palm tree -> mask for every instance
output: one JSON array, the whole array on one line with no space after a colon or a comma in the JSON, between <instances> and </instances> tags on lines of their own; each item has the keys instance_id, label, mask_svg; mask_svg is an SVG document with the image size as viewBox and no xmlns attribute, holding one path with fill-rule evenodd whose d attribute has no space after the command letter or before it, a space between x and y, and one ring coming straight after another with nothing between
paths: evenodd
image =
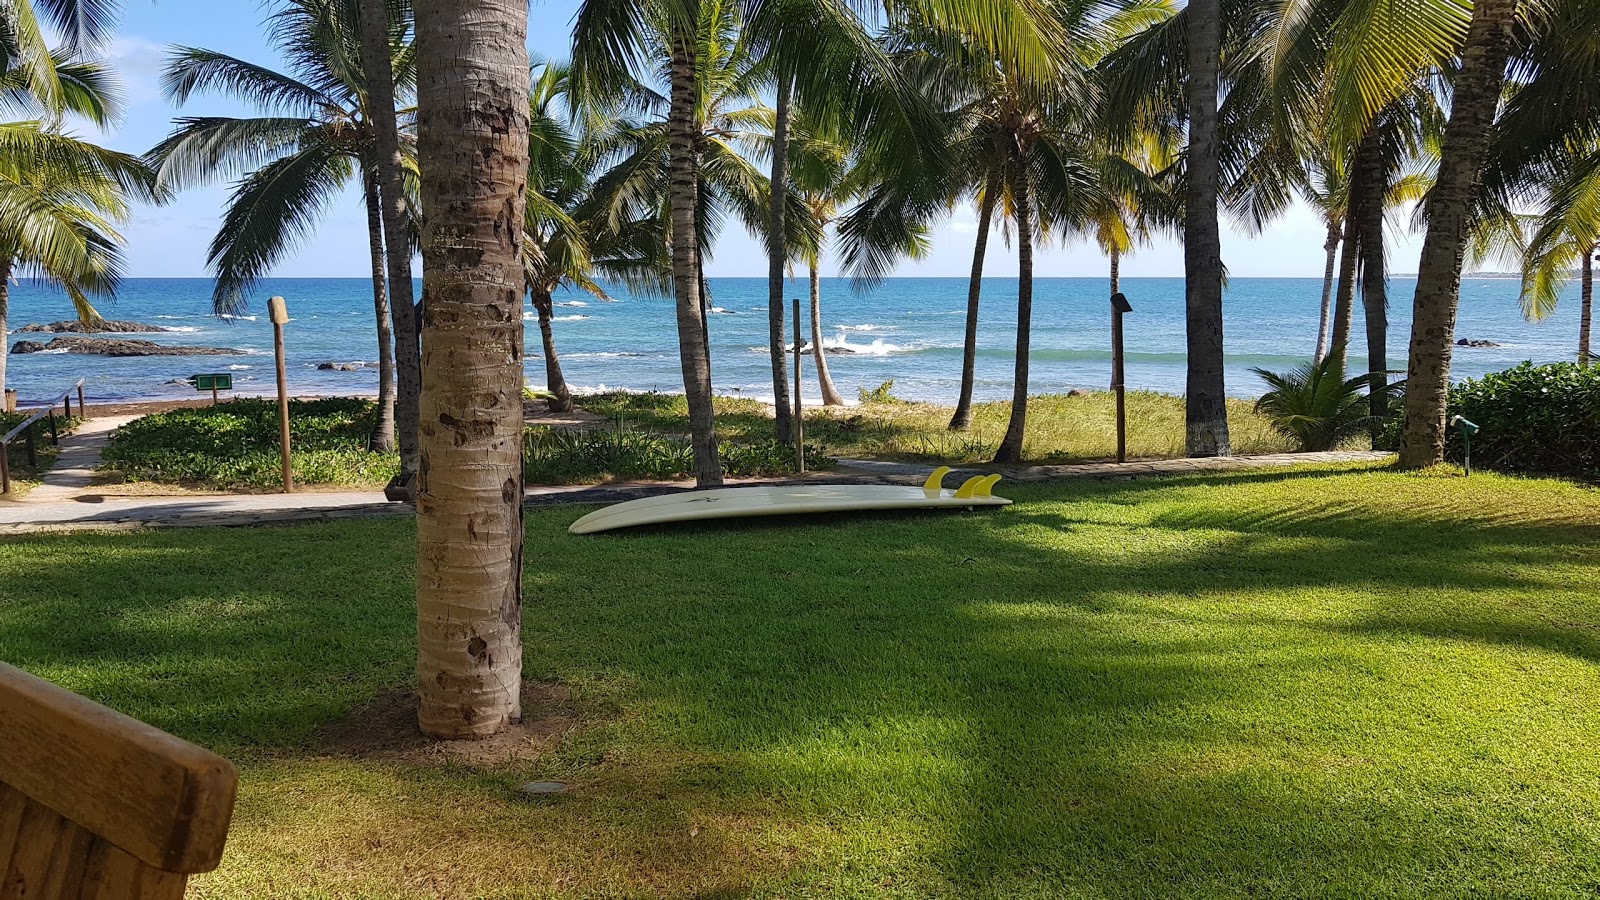
<instances>
[{"instance_id":1,"label":"palm tree","mask_svg":"<svg viewBox=\"0 0 1600 900\"><path fill-rule=\"evenodd\" d=\"M1220 193L1218 114L1218 84L1221 71L1222 29L1220 0L1191 0L1186 9L1188 77L1186 93L1189 139L1186 153L1187 179L1184 238L1186 285L1187 374L1186 389L1187 450L1190 456L1230 456L1223 352L1222 269L1218 208Z\"/></svg>"},{"instance_id":2,"label":"palm tree","mask_svg":"<svg viewBox=\"0 0 1600 900\"><path fill-rule=\"evenodd\" d=\"M1578 269L1580 280L1580 308L1577 358L1580 366L1588 367L1592 357L1591 343L1595 261L1600 249L1600 138L1586 146L1568 147L1556 166L1538 173L1553 178L1556 183L1529 185L1540 197L1542 207L1533 219L1532 232L1523 249L1521 298L1524 317L1536 321L1553 313L1574 266Z\"/></svg>"},{"instance_id":3,"label":"palm tree","mask_svg":"<svg viewBox=\"0 0 1600 900\"><path fill-rule=\"evenodd\" d=\"M575 135L560 107L569 99L570 73L566 67L547 63L538 66L530 98L530 158L523 255L526 286L540 326L550 411L561 412L571 409L571 394L561 370L553 333L553 294L561 287L577 288L605 302L612 299L597 279L603 275L621 280L641 294L666 294L669 290L670 271L659 216L652 213L641 220L617 216L617 197L594 194L595 133L602 144L613 136L607 128L616 128L615 109L582 110L584 129Z\"/></svg>"},{"instance_id":4,"label":"palm tree","mask_svg":"<svg viewBox=\"0 0 1600 900\"><path fill-rule=\"evenodd\" d=\"M381 214L388 293L393 326L396 379L395 425L401 467L394 484L410 497L413 491L418 456L417 439L421 373L418 319L411 266L415 234L407 201L405 157L396 108L394 69L394 47L406 47L409 11L405 4L393 4L387 0L359 0L359 48L373 139L372 167Z\"/></svg>"},{"instance_id":5,"label":"palm tree","mask_svg":"<svg viewBox=\"0 0 1600 900\"><path fill-rule=\"evenodd\" d=\"M288 75L214 51L188 47L174 49L162 79L169 97L181 104L199 92L217 91L248 99L265 114L257 118L191 117L178 119L174 132L148 154L164 185L178 188L241 175L207 255L214 274L213 307L218 314L236 314L246 305L245 293L299 243L313 234L318 218L348 182L359 177L368 218L374 311L379 341L379 421L372 439L373 449L389 449L394 443L395 385L381 190L380 153L363 71L355 0L292 0L269 19L271 41L292 64ZM407 87L415 81L411 50L394 46L396 80Z\"/></svg>"},{"instance_id":6,"label":"palm tree","mask_svg":"<svg viewBox=\"0 0 1600 900\"><path fill-rule=\"evenodd\" d=\"M1517 0L1475 0L1470 24L1453 87L1451 110L1441 150L1438 178L1426 204L1427 223L1414 302L1400 464L1412 469L1444 462L1448 376L1469 216L1489 149L1511 47Z\"/></svg>"},{"instance_id":7,"label":"palm tree","mask_svg":"<svg viewBox=\"0 0 1600 900\"><path fill-rule=\"evenodd\" d=\"M495 734L520 718L523 525L522 432L522 242L528 159L529 60L526 46L527 6L510 0L416 0L418 62L418 158L422 173L424 291L428 299L423 324L417 569L419 722L424 733L441 738L473 738Z\"/></svg>"},{"instance_id":8,"label":"palm tree","mask_svg":"<svg viewBox=\"0 0 1600 900\"><path fill-rule=\"evenodd\" d=\"M0 123L0 392L5 388L8 348L3 338L7 331L10 280L19 274L39 278L64 290L85 322L99 319L90 297L112 295L121 274L121 238L114 226L127 219L129 199L158 200L153 173L135 157L98 147L36 122Z\"/></svg>"}]
</instances>

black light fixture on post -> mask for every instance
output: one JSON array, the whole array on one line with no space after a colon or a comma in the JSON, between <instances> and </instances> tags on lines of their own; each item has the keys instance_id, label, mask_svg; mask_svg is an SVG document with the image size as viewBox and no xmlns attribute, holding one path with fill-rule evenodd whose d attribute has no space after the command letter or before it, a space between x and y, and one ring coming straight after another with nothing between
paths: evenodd
<instances>
[{"instance_id":1,"label":"black light fixture on post","mask_svg":"<svg viewBox=\"0 0 1600 900\"><path fill-rule=\"evenodd\" d=\"M1111 296L1112 318L1112 352L1113 356L1112 389L1115 395L1117 427L1117 462L1121 463L1126 461L1126 424L1123 331L1122 316L1132 311L1131 304L1123 293L1117 292Z\"/></svg>"}]
</instances>

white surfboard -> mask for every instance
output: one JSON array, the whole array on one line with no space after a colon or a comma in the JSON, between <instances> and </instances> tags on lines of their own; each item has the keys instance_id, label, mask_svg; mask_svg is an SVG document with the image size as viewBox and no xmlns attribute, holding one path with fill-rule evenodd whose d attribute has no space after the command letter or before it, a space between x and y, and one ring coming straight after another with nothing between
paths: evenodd
<instances>
[{"instance_id":1,"label":"white surfboard","mask_svg":"<svg viewBox=\"0 0 1600 900\"><path fill-rule=\"evenodd\" d=\"M924 486L826 484L763 485L690 491L624 502L589 513L572 524L568 530L579 535L627 527L730 518L834 512L936 508L962 508L1010 505L1010 500L992 495L991 489L1001 476L972 476L957 491L943 490L939 484L950 468L942 466L932 474Z\"/></svg>"}]
</instances>

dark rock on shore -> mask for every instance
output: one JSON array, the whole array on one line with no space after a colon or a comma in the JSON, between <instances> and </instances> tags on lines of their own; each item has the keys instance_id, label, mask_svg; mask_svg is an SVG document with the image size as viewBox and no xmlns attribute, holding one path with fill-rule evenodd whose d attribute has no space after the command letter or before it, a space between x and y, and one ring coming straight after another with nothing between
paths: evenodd
<instances>
[{"instance_id":1,"label":"dark rock on shore","mask_svg":"<svg viewBox=\"0 0 1600 900\"><path fill-rule=\"evenodd\" d=\"M1474 348L1495 348L1501 345L1489 340L1478 340L1465 338L1461 338L1456 341L1456 346Z\"/></svg>"},{"instance_id":2,"label":"dark rock on shore","mask_svg":"<svg viewBox=\"0 0 1600 900\"><path fill-rule=\"evenodd\" d=\"M18 341L10 351L15 354L23 354L54 350L63 350L70 353L100 355L114 357L145 356L197 356L242 355L244 351L231 348L162 345L149 341L132 339L86 338L67 337L53 339L47 344L31 341Z\"/></svg>"},{"instance_id":3,"label":"dark rock on shore","mask_svg":"<svg viewBox=\"0 0 1600 900\"><path fill-rule=\"evenodd\" d=\"M70 333L84 334L97 333L158 333L171 331L167 328L129 321L101 320L87 325L79 320L65 320L44 324L30 324L17 330L17 333L47 333L51 334Z\"/></svg>"},{"instance_id":4,"label":"dark rock on shore","mask_svg":"<svg viewBox=\"0 0 1600 900\"><path fill-rule=\"evenodd\" d=\"M345 363L323 362L316 365L316 369L322 371L340 371L349 372L360 371L368 366L362 363Z\"/></svg>"}]
</instances>

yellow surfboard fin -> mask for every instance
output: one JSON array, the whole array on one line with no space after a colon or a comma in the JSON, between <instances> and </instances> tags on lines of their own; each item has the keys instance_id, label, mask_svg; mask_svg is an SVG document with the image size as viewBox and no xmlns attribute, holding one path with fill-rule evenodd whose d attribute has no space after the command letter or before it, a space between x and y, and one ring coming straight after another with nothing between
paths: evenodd
<instances>
[{"instance_id":1,"label":"yellow surfboard fin","mask_svg":"<svg viewBox=\"0 0 1600 900\"><path fill-rule=\"evenodd\" d=\"M957 490L954 495L955 498L966 499L979 496L978 492L981 483L986 480L986 476L972 476L963 483Z\"/></svg>"},{"instance_id":2,"label":"yellow surfboard fin","mask_svg":"<svg viewBox=\"0 0 1600 900\"><path fill-rule=\"evenodd\" d=\"M927 493L937 495L942 489L942 480L952 469L947 466L940 466L932 472L923 485L923 490Z\"/></svg>"},{"instance_id":3,"label":"yellow surfboard fin","mask_svg":"<svg viewBox=\"0 0 1600 900\"><path fill-rule=\"evenodd\" d=\"M992 474L982 479L982 480L977 486L974 495L980 497L988 497L992 496L992 490L996 484L1000 481L1002 476L999 474Z\"/></svg>"}]
</instances>

